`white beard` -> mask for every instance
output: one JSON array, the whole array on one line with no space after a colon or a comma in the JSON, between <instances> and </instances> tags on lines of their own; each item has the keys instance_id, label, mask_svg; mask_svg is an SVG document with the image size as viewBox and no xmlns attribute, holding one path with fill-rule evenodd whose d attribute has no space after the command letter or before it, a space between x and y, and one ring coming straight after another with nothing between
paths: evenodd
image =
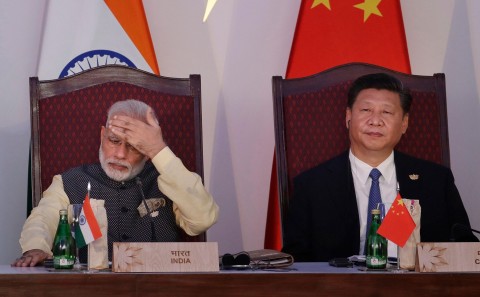
<instances>
[{"instance_id":1,"label":"white beard","mask_svg":"<svg viewBox=\"0 0 480 297\"><path fill-rule=\"evenodd\" d=\"M112 158L105 159L102 150L100 146L99 153L99 158L102 169L104 170L108 177L118 182L129 180L136 176L142 171L147 160L147 158L143 158L141 162L134 166L133 167L130 163ZM116 170L110 167L109 164L114 164L126 167L127 171Z\"/></svg>"}]
</instances>

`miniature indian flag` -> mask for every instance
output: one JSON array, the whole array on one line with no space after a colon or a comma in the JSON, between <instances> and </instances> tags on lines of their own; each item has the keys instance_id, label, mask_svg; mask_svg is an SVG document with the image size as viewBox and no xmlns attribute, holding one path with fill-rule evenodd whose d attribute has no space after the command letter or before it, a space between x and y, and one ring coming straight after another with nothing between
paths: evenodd
<instances>
[{"instance_id":1,"label":"miniature indian flag","mask_svg":"<svg viewBox=\"0 0 480 297\"><path fill-rule=\"evenodd\" d=\"M90 203L89 192L90 194L90 182L88 185L88 191L84 201L82 209L80 214L78 223L75 230L75 237L77 248L80 248L87 245L93 241L101 237L102 235L100 228L97 221Z\"/></svg>"}]
</instances>

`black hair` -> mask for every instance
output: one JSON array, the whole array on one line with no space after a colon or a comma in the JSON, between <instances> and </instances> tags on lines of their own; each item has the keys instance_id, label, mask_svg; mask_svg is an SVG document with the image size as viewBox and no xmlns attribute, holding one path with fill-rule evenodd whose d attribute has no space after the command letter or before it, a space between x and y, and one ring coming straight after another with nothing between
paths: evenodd
<instances>
[{"instance_id":1,"label":"black hair","mask_svg":"<svg viewBox=\"0 0 480 297\"><path fill-rule=\"evenodd\" d=\"M356 79L353 83L348 92L348 96L347 107L351 109L358 95L362 90L367 89L387 90L398 94L400 98L400 102L404 115L409 113L412 101L412 97L408 89L404 88L402 82L396 78L388 74L384 73L375 73L362 76Z\"/></svg>"}]
</instances>

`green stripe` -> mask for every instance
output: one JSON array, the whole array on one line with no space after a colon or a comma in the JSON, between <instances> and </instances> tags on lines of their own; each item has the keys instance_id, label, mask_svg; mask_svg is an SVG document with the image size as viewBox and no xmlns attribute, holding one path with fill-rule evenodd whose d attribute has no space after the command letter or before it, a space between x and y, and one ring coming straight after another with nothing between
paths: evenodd
<instances>
[{"instance_id":1,"label":"green stripe","mask_svg":"<svg viewBox=\"0 0 480 297\"><path fill-rule=\"evenodd\" d=\"M79 224L76 224L75 231L75 239L77 248L81 248L87 245L85 241L84 237Z\"/></svg>"}]
</instances>

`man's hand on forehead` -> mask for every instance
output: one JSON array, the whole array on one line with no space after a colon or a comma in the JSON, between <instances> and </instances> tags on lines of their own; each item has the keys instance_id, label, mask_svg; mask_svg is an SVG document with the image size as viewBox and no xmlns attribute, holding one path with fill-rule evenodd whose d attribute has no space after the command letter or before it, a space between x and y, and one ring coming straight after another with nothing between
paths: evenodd
<instances>
[{"instance_id":1,"label":"man's hand on forehead","mask_svg":"<svg viewBox=\"0 0 480 297\"><path fill-rule=\"evenodd\" d=\"M153 112L150 107L146 117L147 121L146 123L140 120L124 115L115 115L109 120L107 129L108 127L111 132L121 139L127 142L140 152L152 159L159 151L163 149L166 145L163 139L161 128L153 115Z\"/></svg>"},{"instance_id":2,"label":"man's hand on forehead","mask_svg":"<svg viewBox=\"0 0 480 297\"><path fill-rule=\"evenodd\" d=\"M119 135L123 134L132 133L136 133L142 126L146 125L143 121L124 115L114 115L109 121L109 127L112 132Z\"/></svg>"}]
</instances>

